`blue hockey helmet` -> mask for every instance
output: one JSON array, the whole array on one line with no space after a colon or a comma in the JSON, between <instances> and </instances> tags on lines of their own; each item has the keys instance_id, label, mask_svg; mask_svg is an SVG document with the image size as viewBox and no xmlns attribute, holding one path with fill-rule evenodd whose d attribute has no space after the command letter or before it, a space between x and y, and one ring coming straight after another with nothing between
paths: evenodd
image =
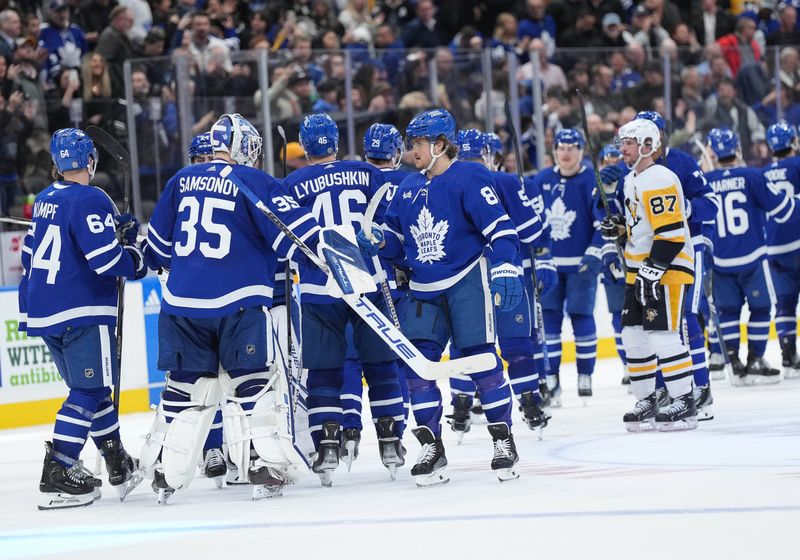
<instances>
[{"instance_id":1,"label":"blue hockey helmet","mask_svg":"<svg viewBox=\"0 0 800 560\"><path fill-rule=\"evenodd\" d=\"M583 149L585 142L583 135L576 129L572 128L563 128L555 134L553 145L556 147L561 144L570 145L577 145L579 149Z\"/></svg>"},{"instance_id":2,"label":"blue hockey helmet","mask_svg":"<svg viewBox=\"0 0 800 560\"><path fill-rule=\"evenodd\" d=\"M211 139L211 134L208 132L198 134L193 137L188 150L189 157L194 158L200 156L204 156L213 154Z\"/></svg>"},{"instance_id":3,"label":"blue hockey helmet","mask_svg":"<svg viewBox=\"0 0 800 560\"><path fill-rule=\"evenodd\" d=\"M51 138L50 151L53 162L58 173L63 174L64 172L85 169L89 170L90 180L93 176L98 162L98 153L90 137L80 130L75 128L58 129Z\"/></svg>"},{"instance_id":4,"label":"blue hockey helmet","mask_svg":"<svg viewBox=\"0 0 800 560\"><path fill-rule=\"evenodd\" d=\"M737 151L739 147L739 139L736 133L732 130L728 128L714 128L707 134L707 144L711 149L719 160L728 159L737 155Z\"/></svg>"},{"instance_id":5,"label":"blue hockey helmet","mask_svg":"<svg viewBox=\"0 0 800 560\"><path fill-rule=\"evenodd\" d=\"M504 146L502 141L496 133L483 133L483 144L484 152L488 155L493 156L504 153Z\"/></svg>"},{"instance_id":6,"label":"blue hockey helmet","mask_svg":"<svg viewBox=\"0 0 800 560\"><path fill-rule=\"evenodd\" d=\"M785 122L782 122L771 125L767 130L766 137L766 141L770 149L773 153L782 151L793 147L797 136L795 128L791 125Z\"/></svg>"},{"instance_id":7,"label":"blue hockey helmet","mask_svg":"<svg viewBox=\"0 0 800 560\"><path fill-rule=\"evenodd\" d=\"M254 167L261 153L262 139L255 127L246 119L237 113L222 115L211 128L210 133L211 148L213 152L225 152L238 164Z\"/></svg>"},{"instance_id":8,"label":"blue hockey helmet","mask_svg":"<svg viewBox=\"0 0 800 560\"><path fill-rule=\"evenodd\" d=\"M396 127L392 124L376 123L370 126L364 137L363 145L366 158L378 160L394 160L397 156L399 151L402 155L403 147L403 139Z\"/></svg>"},{"instance_id":9,"label":"blue hockey helmet","mask_svg":"<svg viewBox=\"0 0 800 560\"><path fill-rule=\"evenodd\" d=\"M416 138L424 138L428 140L432 143L436 141L440 136L444 136L449 142L456 143L456 122L452 115L445 109L434 109L421 112L411 120L406 129L406 140L410 141Z\"/></svg>"},{"instance_id":10,"label":"blue hockey helmet","mask_svg":"<svg viewBox=\"0 0 800 560\"><path fill-rule=\"evenodd\" d=\"M666 134L667 130L667 124L665 120L662 115L655 111L639 111L634 119L644 119L648 120L652 122L656 125L660 132Z\"/></svg>"},{"instance_id":11,"label":"blue hockey helmet","mask_svg":"<svg viewBox=\"0 0 800 560\"><path fill-rule=\"evenodd\" d=\"M302 121L299 132L299 141L304 149L307 156L314 157L323 157L338 153L339 130L334 120L328 115L324 113L307 115Z\"/></svg>"},{"instance_id":12,"label":"blue hockey helmet","mask_svg":"<svg viewBox=\"0 0 800 560\"><path fill-rule=\"evenodd\" d=\"M460 158L467 159L479 159L483 156L484 140L484 136L482 132L476 129L465 129L457 132L456 143L458 146L458 153Z\"/></svg>"},{"instance_id":13,"label":"blue hockey helmet","mask_svg":"<svg viewBox=\"0 0 800 560\"><path fill-rule=\"evenodd\" d=\"M607 159L611 158L618 159L622 157L620 150L613 144L607 144L600 150L599 154L599 158L602 163Z\"/></svg>"}]
</instances>

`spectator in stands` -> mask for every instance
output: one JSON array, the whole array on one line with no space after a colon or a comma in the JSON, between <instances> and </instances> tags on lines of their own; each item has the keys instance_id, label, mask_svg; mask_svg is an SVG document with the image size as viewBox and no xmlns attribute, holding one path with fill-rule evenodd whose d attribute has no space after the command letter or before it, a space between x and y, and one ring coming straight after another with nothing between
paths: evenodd
<instances>
[{"instance_id":1,"label":"spectator in stands","mask_svg":"<svg viewBox=\"0 0 800 560\"><path fill-rule=\"evenodd\" d=\"M273 121L282 121L300 115L299 105L293 93L287 89L288 82L293 72L287 66L277 66L272 69L268 94ZM256 94L256 104L260 106L262 93L260 89Z\"/></svg>"},{"instance_id":2,"label":"spectator in stands","mask_svg":"<svg viewBox=\"0 0 800 560\"><path fill-rule=\"evenodd\" d=\"M575 15L575 22L573 26L561 33L558 45L567 48L591 48L598 47L602 41L601 36L596 27L597 20L593 11L587 8L581 8Z\"/></svg>"},{"instance_id":3,"label":"spectator in stands","mask_svg":"<svg viewBox=\"0 0 800 560\"><path fill-rule=\"evenodd\" d=\"M83 102L84 120L89 124L100 126L108 121L111 109L110 105L112 94L110 74L104 57L99 52L93 52L84 57L82 68L82 77L83 89L82 94Z\"/></svg>"},{"instance_id":4,"label":"spectator in stands","mask_svg":"<svg viewBox=\"0 0 800 560\"><path fill-rule=\"evenodd\" d=\"M729 12L719 7L717 0L701 0L691 19L692 25L696 36L699 43L704 46L710 45L722 37L733 32L736 22L735 17Z\"/></svg>"},{"instance_id":5,"label":"spectator in stands","mask_svg":"<svg viewBox=\"0 0 800 560\"><path fill-rule=\"evenodd\" d=\"M601 21L602 34L599 46L603 48L624 48L633 37L623 27L620 17L615 12L611 12L604 15Z\"/></svg>"},{"instance_id":6,"label":"spectator in stands","mask_svg":"<svg viewBox=\"0 0 800 560\"><path fill-rule=\"evenodd\" d=\"M722 78L717 87L717 95L709 97L706 101L704 124L703 128L706 132L712 128L719 127L728 127L738 132L744 157L765 157L766 153L765 140L765 129L752 109L737 98L737 92L734 82L729 78Z\"/></svg>"},{"instance_id":7,"label":"spectator in stands","mask_svg":"<svg viewBox=\"0 0 800 560\"><path fill-rule=\"evenodd\" d=\"M21 178L24 171L27 153L24 147L27 139L31 133L34 108L30 102L25 101L23 92L17 89L6 99L0 95L0 128L3 132L0 136L0 215L7 216L16 196L21 190Z\"/></svg>"},{"instance_id":8,"label":"spectator in stands","mask_svg":"<svg viewBox=\"0 0 800 560\"><path fill-rule=\"evenodd\" d=\"M780 53L780 78L782 84L800 94L800 53L795 47L784 47Z\"/></svg>"},{"instance_id":9,"label":"spectator in stands","mask_svg":"<svg viewBox=\"0 0 800 560\"><path fill-rule=\"evenodd\" d=\"M540 39L544 44L549 57L552 54L555 47L557 33L556 23L553 17L546 12L547 6L547 0L527 0L525 13L521 17L518 28L518 47L522 52L530 50L530 42L534 39Z\"/></svg>"},{"instance_id":10,"label":"spectator in stands","mask_svg":"<svg viewBox=\"0 0 800 560\"><path fill-rule=\"evenodd\" d=\"M20 36L22 31L22 23L19 13L12 9L0 10L0 55L5 59L7 64L10 64L13 59L16 43Z\"/></svg>"},{"instance_id":11,"label":"spectator in stands","mask_svg":"<svg viewBox=\"0 0 800 560\"><path fill-rule=\"evenodd\" d=\"M99 36L96 52L103 56L107 64L111 81L112 97L124 97L124 83L123 64L125 60L133 57L134 53L133 47L128 36L128 32L133 24L133 16L130 10L124 6L117 6L112 11L109 17L109 25Z\"/></svg>"},{"instance_id":12,"label":"spectator in stands","mask_svg":"<svg viewBox=\"0 0 800 560\"><path fill-rule=\"evenodd\" d=\"M734 78L742 66L755 63L761 59L761 50L758 44L754 39L756 28L755 22L751 19L747 17L741 17L737 20L734 33L731 33L720 38L717 42L722 49L722 54L729 67Z\"/></svg>"},{"instance_id":13,"label":"spectator in stands","mask_svg":"<svg viewBox=\"0 0 800 560\"><path fill-rule=\"evenodd\" d=\"M131 11L133 15L133 25L129 33L130 39L135 43L139 43L143 41L148 31L152 25L153 18L150 6L146 0L120 0L120 4L128 7Z\"/></svg>"},{"instance_id":14,"label":"spectator in stands","mask_svg":"<svg viewBox=\"0 0 800 560\"><path fill-rule=\"evenodd\" d=\"M199 11L192 16L190 28L191 32L191 36L188 48L190 54L193 58L198 68L205 69L208 64L208 60L213 50L216 56L224 54L223 66L228 72L231 68L230 51L228 46L224 40L210 34L211 28L211 20L207 12Z\"/></svg>"},{"instance_id":15,"label":"spectator in stands","mask_svg":"<svg viewBox=\"0 0 800 560\"><path fill-rule=\"evenodd\" d=\"M609 113L617 113L623 106L623 101L621 96L613 95L611 91L613 76L612 70L607 66L599 63L592 68L592 84L589 90L589 98L593 111L602 117L606 117Z\"/></svg>"},{"instance_id":16,"label":"spectator in stands","mask_svg":"<svg viewBox=\"0 0 800 560\"><path fill-rule=\"evenodd\" d=\"M345 77L345 65L344 56L340 54L335 53L328 55L323 63L323 68L326 76L330 79L334 79L344 81Z\"/></svg>"},{"instance_id":17,"label":"spectator in stands","mask_svg":"<svg viewBox=\"0 0 800 560\"><path fill-rule=\"evenodd\" d=\"M507 52L515 52L517 44L518 28L517 19L511 13L503 12L498 15L496 19L492 40L490 44L491 48L500 47Z\"/></svg>"},{"instance_id":18,"label":"spectator in stands","mask_svg":"<svg viewBox=\"0 0 800 560\"><path fill-rule=\"evenodd\" d=\"M664 91L664 84L663 67L659 61L652 61L647 63L644 73L644 78L640 83L633 87L625 90L624 97L626 104L633 106L638 111L648 110L652 109L653 101L656 97L662 96Z\"/></svg>"},{"instance_id":19,"label":"spectator in stands","mask_svg":"<svg viewBox=\"0 0 800 560\"><path fill-rule=\"evenodd\" d=\"M653 23L655 27L659 27L667 31L668 33L672 31L677 23L681 21L680 13L678 9L672 2L668 2L664 0L645 0L643 4L651 12L653 19Z\"/></svg>"},{"instance_id":20,"label":"spectator in stands","mask_svg":"<svg viewBox=\"0 0 800 560\"><path fill-rule=\"evenodd\" d=\"M545 91L556 85L564 89L568 86L566 76L560 66L554 64L549 61L546 53L546 44L540 39L535 39L530 41L529 46L529 53L530 59L538 55L540 66L540 75L542 82L542 86ZM529 61L521 66L516 74L519 81L529 81L533 80L533 63Z\"/></svg>"},{"instance_id":21,"label":"spectator in stands","mask_svg":"<svg viewBox=\"0 0 800 560\"><path fill-rule=\"evenodd\" d=\"M692 111L698 118L702 120L705 100L703 96L703 82L698 70L695 66L687 66L680 72L681 84L680 97L686 104L687 110Z\"/></svg>"},{"instance_id":22,"label":"spectator in stands","mask_svg":"<svg viewBox=\"0 0 800 560\"><path fill-rule=\"evenodd\" d=\"M766 127L781 120L796 126L800 123L800 104L797 103L797 97L793 89L783 83L780 90L781 100L781 119L778 118L777 95L776 89L772 89L762 100L754 104L753 108L761 123Z\"/></svg>"},{"instance_id":23,"label":"spectator in stands","mask_svg":"<svg viewBox=\"0 0 800 560\"><path fill-rule=\"evenodd\" d=\"M341 43L339 37L335 31L331 30L327 30L320 36L319 40L319 44L317 48L328 50L339 50L341 47Z\"/></svg>"},{"instance_id":24,"label":"spectator in stands","mask_svg":"<svg viewBox=\"0 0 800 560\"><path fill-rule=\"evenodd\" d=\"M34 37L38 40L40 33L40 21L38 16L35 12L31 12L24 16L23 21L23 31L21 36L30 36Z\"/></svg>"},{"instance_id":25,"label":"spectator in stands","mask_svg":"<svg viewBox=\"0 0 800 560\"><path fill-rule=\"evenodd\" d=\"M172 66L170 61L164 58L166 42L166 36L164 30L158 27L154 27L146 34L141 50L136 53L136 57L149 59L140 64L145 70L151 84L162 85L168 85L172 79Z\"/></svg>"},{"instance_id":26,"label":"spectator in stands","mask_svg":"<svg viewBox=\"0 0 800 560\"><path fill-rule=\"evenodd\" d=\"M447 44L447 40L441 26L435 19L436 10L432 0L418 0L416 8L416 18L411 21L404 29L402 40L406 48L420 47L430 49Z\"/></svg>"},{"instance_id":27,"label":"spectator in stands","mask_svg":"<svg viewBox=\"0 0 800 560\"><path fill-rule=\"evenodd\" d=\"M336 34L343 32L341 24L338 21L335 14L335 9L331 0L314 0L312 11L312 19L316 25L320 36L330 31ZM331 47L322 47L326 49Z\"/></svg>"},{"instance_id":28,"label":"spectator in stands","mask_svg":"<svg viewBox=\"0 0 800 560\"><path fill-rule=\"evenodd\" d=\"M17 87L15 81L19 68L15 65L11 65L7 63L5 58L0 56L0 94L6 101Z\"/></svg>"},{"instance_id":29,"label":"spectator in stands","mask_svg":"<svg viewBox=\"0 0 800 560\"><path fill-rule=\"evenodd\" d=\"M674 28L671 36L673 40L678 48L678 57L683 65L698 65L702 60L703 49L698 41L693 30L684 22L679 22Z\"/></svg>"},{"instance_id":30,"label":"spectator in stands","mask_svg":"<svg viewBox=\"0 0 800 560\"><path fill-rule=\"evenodd\" d=\"M800 31L797 27L797 13L796 8L789 3L783 3L779 5L778 14L779 28L767 37L766 41L768 45L796 45L800 44Z\"/></svg>"},{"instance_id":31,"label":"spectator in stands","mask_svg":"<svg viewBox=\"0 0 800 560\"><path fill-rule=\"evenodd\" d=\"M118 0L83 0L75 17L75 23L80 26L84 33L89 49L95 48L100 35L110 22L110 16L111 12L118 4Z\"/></svg>"},{"instance_id":32,"label":"spectator in stands","mask_svg":"<svg viewBox=\"0 0 800 560\"><path fill-rule=\"evenodd\" d=\"M313 53L312 48L312 41L308 36L298 33L295 37L292 50L293 59L292 64L294 68L307 74L312 80L314 84L317 84L325 78L324 70L312 60Z\"/></svg>"},{"instance_id":33,"label":"spectator in stands","mask_svg":"<svg viewBox=\"0 0 800 560\"><path fill-rule=\"evenodd\" d=\"M303 70L292 74L288 81L287 87L295 96L301 114L306 114L310 113L313 105L313 90L311 84L311 79Z\"/></svg>"},{"instance_id":34,"label":"spectator in stands","mask_svg":"<svg viewBox=\"0 0 800 560\"><path fill-rule=\"evenodd\" d=\"M345 7L339 14L338 20L344 28L346 33L352 34L358 29L365 31L371 39L375 32L377 26L371 14L369 6L366 0L347 0Z\"/></svg>"},{"instance_id":35,"label":"spectator in stands","mask_svg":"<svg viewBox=\"0 0 800 560\"><path fill-rule=\"evenodd\" d=\"M612 79L611 91L614 93L619 93L638 84L641 80L641 75L630 67L628 57L622 52L616 51L611 53L609 60L609 64L613 74ZM641 58L644 59L644 54L640 45L636 44L631 44L626 49L626 53L636 50L641 53Z\"/></svg>"},{"instance_id":36,"label":"spectator in stands","mask_svg":"<svg viewBox=\"0 0 800 560\"><path fill-rule=\"evenodd\" d=\"M241 41L241 45L243 49L252 49L256 40L268 39L267 35L269 27L268 15L263 11L255 11L250 14L249 25L243 31L240 37Z\"/></svg>"},{"instance_id":37,"label":"spectator in stands","mask_svg":"<svg viewBox=\"0 0 800 560\"><path fill-rule=\"evenodd\" d=\"M397 39L394 29L389 24L382 24L377 29L375 38L376 58L377 62L383 66L387 74L388 79L392 84L396 83L396 77L405 54L403 43Z\"/></svg>"},{"instance_id":38,"label":"spectator in stands","mask_svg":"<svg viewBox=\"0 0 800 560\"><path fill-rule=\"evenodd\" d=\"M48 57L44 66L45 80L50 81L63 68L78 68L82 57L88 50L87 43L81 28L70 22L70 16L69 7L65 0L49 0L46 5L47 24L40 28L39 45L47 50Z\"/></svg>"},{"instance_id":39,"label":"spectator in stands","mask_svg":"<svg viewBox=\"0 0 800 560\"><path fill-rule=\"evenodd\" d=\"M317 89L319 97L313 104L312 109L312 113L333 113L341 110L339 103L339 97L341 90L341 84L334 80L324 80L318 84Z\"/></svg>"},{"instance_id":40,"label":"spectator in stands","mask_svg":"<svg viewBox=\"0 0 800 560\"><path fill-rule=\"evenodd\" d=\"M658 51L663 41L670 37L666 30L655 22L652 11L644 5L640 4L633 10L632 27L633 41L639 43L644 49L648 61L658 59Z\"/></svg>"},{"instance_id":41,"label":"spectator in stands","mask_svg":"<svg viewBox=\"0 0 800 560\"><path fill-rule=\"evenodd\" d=\"M81 121L73 122L71 118L70 110L73 100L79 100L81 93L81 84L78 71L74 69L63 69L60 73L54 76L55 87L47 91L45 95L47 106L48 120L50 128L54 131L63 128L67 128L72 126L81 127Z\"/></svg>"},{"instance_id":42,"label":"spectator in stands","mask_svg":"<svg viewBox=\"0 0 800 560\"><path fill-rule=\"evenodd\" d=\"M33 129L35 134L39 136L40 141L50 134L45 107L44 95L39 80L39 71L40 67L36 51L37 45L35 39L30 37L18 40L13 64L18 68L15 82L23 92L26 100L30 101L34 107Z\"/></svg>"}]
</instances>

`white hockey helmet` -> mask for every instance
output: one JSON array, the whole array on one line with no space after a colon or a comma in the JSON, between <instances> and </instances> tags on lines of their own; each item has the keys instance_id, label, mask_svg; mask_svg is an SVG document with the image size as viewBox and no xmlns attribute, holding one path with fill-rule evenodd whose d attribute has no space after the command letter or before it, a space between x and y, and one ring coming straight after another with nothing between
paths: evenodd
<instances>
[{"instance_id":1,"label":"white hockey helmet","mask_svg":"<svg viewBox=\"0 0 800 560\"><path fill-rule=\"evenodd\" d=\"M651 154L655 152L661 147L661 141L660 132L657 126L651 121L644 119L636 119L620 127L617 137L620 141L626 138L632 138L636 140L639 145L639 152L642 156L642 147L649 144L652 148Z\"/></svg>"},{"instance_id":2,"label":"white hockey helmet","mask_svg":"<svg viewBox=\"0 0 800 560\"><path fill-rule=\"evenodd\" d=\"M215 122L210 131L212 148L213 152L226 152L238 164L254 167L261 153L262 139L255 127L246 119L237 113L232 114L224 114Z\"/></svg>"}]
</instances>

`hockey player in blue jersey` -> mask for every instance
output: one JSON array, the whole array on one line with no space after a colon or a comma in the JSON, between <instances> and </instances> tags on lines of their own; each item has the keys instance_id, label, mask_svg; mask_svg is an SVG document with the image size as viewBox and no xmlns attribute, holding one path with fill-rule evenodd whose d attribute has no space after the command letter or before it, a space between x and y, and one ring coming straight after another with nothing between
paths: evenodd
<instances>
[{"instance_id":1,"label":"hockey player in blue jersey","mask_svg":"<svg viewBox=\"0 0 800 560\"><path fill-rule=\"evenodd\" d=\"M552 251L560 280L556 288L542 297L542 304L550 364L549 384L552 392L552 407L560 406L560 394L559 371L561 359L561 334L564 311L569 315L575 337L578 378L578 396L589 398L592 394L591 376L595 368L597 340L594 312L598 276L601 271L602 241L595 215L593 193L595 181L592 169L582 163L585 142L581 133L574 129L563 129L556 134L554 141L554 157L556 165L541 172L534 178L533 184L541 190L552 243Z\"/></svg>"},{"instance_id":2,"label":"hockey player in blue jersey","mask_svg":"<svg viewBox=\"0 0 800 560\"><path fill-rule=\"evenodd\" d=\"M526 424L541 435L541 430L547 425L547 418L540 408L542 403L539 391L539 375L534 359L533 331L535 327L531 299L534 295L531 277L529 272L524 281L525 294L518 307L496 313L498 341L502 357L508 364L508 375L513 392L517 398ZM516 226L522 248L514 262L523 274L523 260L530 260L531 248L542 248L537 258L537 280L545 287L544 291L551 289L557 281L555 266L544 267L545 261L552 261L549 249L549 243L541 244L544 227L520 183L516 174L493 172L495 192L507 213ZM470 429L470 412L476 388L475 383L467 376L450 378L453 412L450 422L453 430L462 434ZM492 139L487 135L475 129L459 131L456 142L459 150L459 160L481 162L492 171ZM451 345L451 355L458 355Z\"/></svg>"},{"instance_id":3,"label":"hockey player in blue jersey","mask_svg":"<svg viewBox=\"0 0 800 560\"><path fill-rule=\"evenodd\" d=\"M769 264L776 293L776 312L775 323L782 354L782 366L786 377L800 377L800 356L797 351L797 316L796 311L800 289L800 229L782 226L768 221L767 226L767 247ZM778 122L767 129L767 142L774 161L763 169L764 176L771 188L787 192L791 197L800 194L800 160L798 156L797 133L792 125Z\"/></svg>"},{"instance_id":4,"label":"hockey player in blue jersey","mask_svg":"<svg viewBox=\"0 0 800 560\"><path fill-rule=\"evenodd\" d=\"M341 402L343 410L342 430L345 447L341 451L343 459L349 467L358 454L358 445L360 441L363 386L362 379L363 369L353 342L352 326L348 324L346 333L347 349L344 370L344 380L341 392ZM366 161L376 167L383 175L383 180L391 185L386 196L390 201L399 185L410 173L399 169L404 151L402 136L394 125L383 123L375 123L369 127L364 137L363 145ZM383 265L386 271L388 284L392 290L392 298L398 314L402 313L403 306L407 305L408 300L403 293L397 291L394 270L391 265ZM389 418L384 416L378 425L381 411L372 409L372 416L379 434L384 433L386 437L395 437L388 428ZM404 422L406 422L410 408L407 385L404 377L400 375L399 382L403 397L404 415ZM389 465L392 474L400 464Z\"/></svg>"},{"instance_id":5,"label":"hockey player in blue jersey","mask_svg":"<svg viewBox=\"0 0 800 560\"><path fill-rule=\"evenodd\" d=\"M254 127L239 114L225 114L213 126L210 132L214 159L209 162L185 167L169 180L157 204L148 229L146 260L151 268L165 267L171 271L164 287L159 324L159 368L169 372L152 427L143 448L141 463L152 478L160 501L191 482L218 403L224 398L223 417L229 457L241 477L254 485L253 499L280 494L282 486L307 470L307 459L295 444L292 424L290 387L283 371L274 365L275 355L271 315L265 310L270 306L277 257L290 258L296 246L246 198L238 185L243 184L285 222L294 234L311 246L316 246L319 227L311 214L297 204L275 179L255 168L261 151L261 138Z\"/></svg>"},{"instance_id":6,"label":"hockey player in blue jersey","mask_svg":"<svg viewBox=\"0 0 800 560\"><path fill-rule=\"evenodd\" d=\"M188 152L191 164L204 163L213 160L213 152L210 133L205 132L197 134L193 137L189 147Z\"/></svg>"},{"instance_id":7,"label":"hockey player in blue jersey","mask_svg":"<svg viewBox=\"0 0 800 560\"><path fill-rule=\"evenodd\" d=\"M322 271L300 259L300 283L302 316L303 366L308 369L308 400L310 429L317 455L312 468L319 475L323 485L330 486L332 473L338 466L341 448L348 448L348 443L341 430L343 412L341 399L346 349L345 329L349 323L353 330L353 342L364 370L373 414L377 422L379 445L383 463L391 471L404 463L400 441L404 427L404 409L395 354L344 301L331 295L326 287L327 277ZM374 166L364 162L337 160L339 133L335 122L326 114L308 115L301 123L299 140L311 165L293 172L284 179L284 185L300 205L311 210L323 227L339 226L355 232L361 221L368 203L385 181L383 174ZM375 305L386 314L386 303L378 291L369 296ZM370 260L367 265L376 280L377 274L375 263Z\"/></svg>"},{"instance_id":8,"label":"hockey player in blue jersey","mask_svg":"<svg viewBox=\"0 0 800 560\"><path fill-rule=\"evenodd\" d=\"M769 367L764 358L769 332L774 293L767 261L767 249L765 228L768 220L784 227L795 212L795 199L788 191L778 189L765 181L762 170L741 166L741 150L736 133L724 127L710 130L706 142L716 158L718 168L707 173L706 178L722 203L716 222L714 269L714 299L719 315L722 333L736 379L730 380L734 384L779 382L779 370ZM739 360L740 332L740 314L746 300L749 311L747 327L748 353L746 366Z\"/></svg>"},{"instance_id":9,"label":"hockey player in blue jersey","mask_svg":"<svg viewBox=\"0 0 800 560\"><path fill-rule=\"evenodd\" d=\"M518 249L518 236L493 187L494 181L489 171L481 164L457 161L456 127L454 118L444 108L421 112L412 119L406 130L406 140L420 174L409 175L399 187L386 212L383 230L373 225L373 235L384 240L375 245L364 231L359 232L359 242L365 255L379 253L390 262L404 261L410 272L410 304L401 320L404 333L428 359L438 362L448 341L465 356L496 352L494 303L504 310L516 307L524 295L515 261ZM435 382L422 379L408 368L403 367L409 388L412 408L418 427L412 431L422 447L411 473L420 487L449 481L445 469L447 462L441 436L442 401L440 391ZM498 357L494 369L470 375L476 383L495 447L491 466L501 480L516 478L517 453L511 429L511 392ZM491 249L491 264L487 263L484 253L488 244Z\"/></svg>"},{"instance_id":10,"label":"hockey player in blue jersey","mask_svg":"<svg viewBox=\"0 0 800 560\"><path fill-rule=\"evenodd\" d=\"M23 255L24 278L19 290L24 329L29 336L41 336L70 392L57 414L52 442L46 442L46 453L40 485L39 509L65 508L89 505L100 496L101 481L83 467L79 457L86 440L91 437L105 460L110 482L124 498L130 488L135 462L121 445L116 405L111 401L111 386L119 382L115 329L117 317L117 277L139 279L146 273L143 256L135 241L139 225L133 215L119 215L110 197L98 188L90 186L98 161L98 154L90 138L76 128L56 130L51 140L50 151L57 179L37 196L34 203L32 224L24 240Z\"/></svg>"}]
</instances>

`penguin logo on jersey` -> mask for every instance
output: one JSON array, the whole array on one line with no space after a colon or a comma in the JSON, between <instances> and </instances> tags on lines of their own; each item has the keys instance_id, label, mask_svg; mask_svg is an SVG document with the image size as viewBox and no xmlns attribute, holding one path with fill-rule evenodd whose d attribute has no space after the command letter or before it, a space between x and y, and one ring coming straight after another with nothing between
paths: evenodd
<instances>
[{"instance_id":1,"label":"penguin logo on jersey","mask_svg":"<svg viewBox=\"0 0 800 560\"><path fill-rule=\"evenodd\" d=\"M445 238L449 228L449 224L445 219L435 223L434 218L427 207L423 207L418 216L416 225L410 225L410 231L417 245L417 260L423 263L431 263L439 261L445 257L444 244Z\"/></svg>"},{"instance_id":2,"label":"penguin logo on jersey","mask_svg":"<svg viewBox=\"0 0 800 560\"><path fill-rule=\"evenodd\" d=\"M566 206L561 198L556 198L553 202L551 208L545 210L546 220L551 228L551 236L552 240L556 241L568 239L571 235L571 227L577 217L577 213L573 210L567 210Z\"/></svg>"}]
</instances>

